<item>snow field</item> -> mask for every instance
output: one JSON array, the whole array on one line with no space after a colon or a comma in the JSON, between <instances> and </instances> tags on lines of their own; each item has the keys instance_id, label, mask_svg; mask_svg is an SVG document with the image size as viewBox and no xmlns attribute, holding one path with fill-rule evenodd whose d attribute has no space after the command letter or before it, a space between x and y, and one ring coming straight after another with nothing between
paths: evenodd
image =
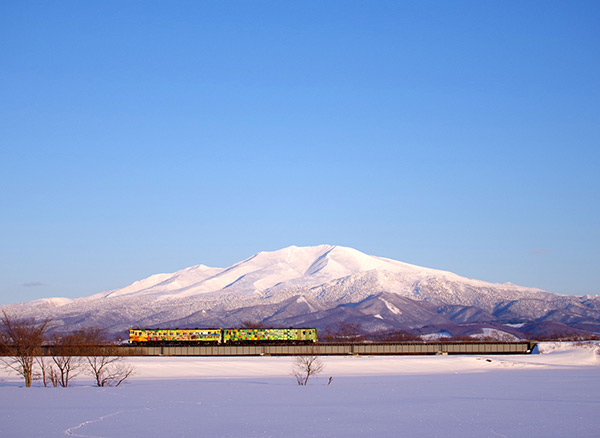
<instances>
[{"instance_id":1,"label":"snow field","mask_svg":"<svg viewBox=\"0 0 600 438\"><path fill-rule=\"evenodd\" d=\"M568 343L542 343L538 348L542 354L523 355L461 356L339 356L321 357L325 366L322 376L347 377L419 374L474 373L510 368L538 369L545 368L567 368L600 365L600 347L594 343L575 345ZM210 379L215 378L266 378L290 376L292 359L289 357L187 357L137 357L129 360L136 368L136 374L132 380L149 379L167 379L190 378Z\"/></svg>"},{"instance_id":2,"label":"snow field","mask_svg":"<svg viewBox=\"0 0 600 438\"><path fill-rule=\"evenodd\" d=\"M325 368L320 377L311 380L306 387L297 386L291 372L292 358L268 357L236 358L160 357L130 359L138 371L127 385L117 388L95 388L87 377L80 377L73 388L23 388L17 379L2 372L0 384L0 420L2 437L212 437L226 438L271 437L495 437L598 437L600 398L600 363L596 345L542 344L539 350L544 354L520 356L323 357ZM327 386L328 376L334 376L331 385Z\"/></svg>"}]
</instances>

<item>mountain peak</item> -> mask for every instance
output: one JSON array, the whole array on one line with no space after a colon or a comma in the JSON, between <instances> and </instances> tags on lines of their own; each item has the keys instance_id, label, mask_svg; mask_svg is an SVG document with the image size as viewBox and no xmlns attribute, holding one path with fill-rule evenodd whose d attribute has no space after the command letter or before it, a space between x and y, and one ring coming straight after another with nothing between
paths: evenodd
<instances>
[{"instance_id":1,"label":"mountain peak","mask_svg":"<svg viewBox=\"0 0 600 438\"><path fill-rule=\"evenodd\" d=\"M119 289L76 300L53 299L21 304L12 308L24 316L49 317L72 329L95 325L119 331L132 326L214 327L232 326L249 320L282 326L312 326L322 328L344 321L356 322L369 329L426 327L462 323L528 323L546 318L571 324L577 329L594 330L600 326L600 297L562 297L539 290L508 284L496 284L464 278L452 273L413 265L390 259L366 254L353 248L324 244L313 246L290 246L278 250L260 252L227 268L219 268L197 265L168 274L156 274Z\"/></svg>"}]
</instances>

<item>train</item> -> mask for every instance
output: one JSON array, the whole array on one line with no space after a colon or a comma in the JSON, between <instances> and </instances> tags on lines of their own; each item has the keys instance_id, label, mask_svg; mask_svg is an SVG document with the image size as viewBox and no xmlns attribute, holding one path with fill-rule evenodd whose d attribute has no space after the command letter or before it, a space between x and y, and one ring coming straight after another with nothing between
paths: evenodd
<instances>
[{"instance_id":1,"label":"train","mask_svg":"<svg viewBox=\"0 0 600 438\"><path fill-rule=\"evenodd\" d=\"M238 328L176 329L165 328L161 329L150 329L130 328L129 333L129 345L219 345L223 344L230 345L282 344L308 344L318 342L317 328Z\"/></svg>"}]
</instances>

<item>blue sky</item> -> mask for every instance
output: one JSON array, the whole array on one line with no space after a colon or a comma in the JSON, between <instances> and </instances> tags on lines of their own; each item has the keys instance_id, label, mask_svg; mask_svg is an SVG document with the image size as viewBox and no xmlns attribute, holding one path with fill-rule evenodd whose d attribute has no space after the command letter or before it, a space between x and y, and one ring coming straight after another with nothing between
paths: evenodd
<instances>
[{"instance_id":1,"label":"blue sky","mask_svg":"<svg viewBox=\"0 0 600 438\"><path fill-rule=\"evenodd\" d=\"M0 305L50 296L77 297L121 287L147 276L199 264L226 267L257 252L293 245L339 244L369 253L493 282L510 282L567 294L599 294L600 217L600 6L599 2L293 1L77 2L1 2L0 7L0 239Z\"/></svg>"}]
</instances>

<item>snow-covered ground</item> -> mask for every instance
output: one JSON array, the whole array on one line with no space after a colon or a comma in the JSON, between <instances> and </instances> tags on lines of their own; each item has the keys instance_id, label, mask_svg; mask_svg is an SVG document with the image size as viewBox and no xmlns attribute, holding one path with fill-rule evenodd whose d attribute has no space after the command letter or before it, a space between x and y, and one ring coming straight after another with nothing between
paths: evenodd
<instances>
[{"instance_id":1,"label":"snow-covered ground","mask_svg":"<svg viewBox=\"0 0 600 438\"><path fill-rule=\"evenodd\" d=\"M598 437L600 428L600 359L597 345L541 344L540 354L521 356L323 357L324 371L305 387L298 386L291 374L292 358L263 357L243 358L132 358L137 374L120 388L96 388L89 377L79 377L73 387L65 389L35 387L26 389L16 377L0 371L0 437L205 437L218 438L279 437L570 437Z\"/></svg>"}]
</instances>

